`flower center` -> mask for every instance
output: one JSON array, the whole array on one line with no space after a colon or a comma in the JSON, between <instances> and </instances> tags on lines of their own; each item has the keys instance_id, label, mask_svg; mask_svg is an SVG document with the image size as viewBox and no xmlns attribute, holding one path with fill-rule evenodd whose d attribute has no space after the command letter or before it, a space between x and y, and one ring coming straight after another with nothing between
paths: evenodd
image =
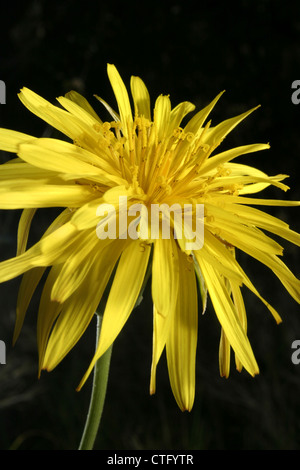
<instances>
[{"instance_id":1,"label":"flower center","mask_svg":"<svg viewBox=\"0 0 300 470\"><path fill-rule=\"evenodd\" d=\"M190 183L197 179L201 167L211 153L213 148L204 141L209 127L209 123L196 135L179 127L172 128L170 124L166 126L163 138L159 139L159 134L156 121L152 122L143 117L135 117L134 121L126 124L126 134L122 128L123 124L119 121L103 124L105 138L109 140L109 149L113 158L117 162L119 171L124 179L135 188L139 188L146 196L146 203L159 203L167 199L174 198L178 200L193 197Z\"/></svg>"}]
</instances>

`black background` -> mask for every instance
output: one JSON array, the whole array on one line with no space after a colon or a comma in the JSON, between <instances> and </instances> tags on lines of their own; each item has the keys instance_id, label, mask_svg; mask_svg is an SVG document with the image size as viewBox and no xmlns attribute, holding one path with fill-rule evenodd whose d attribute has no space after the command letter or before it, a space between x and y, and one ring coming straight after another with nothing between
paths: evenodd
<instances>
[{"instance_id":1,"label":"black background","mask_svg":"<svg viewBox=\"0 0 300 470\"><path fill-rule=\"evenodd\" d=\"M1 2L0 79L6 83L6 104L0 107L0 125L39 136L45 132L45 124L23 107L16 95L25 85L50 101L74 88L87 97L100 115L103 111L93 96L94 92L116 106L106 73L106 63L115 63L127 86L131 75L140 75L147 84L153 101L161 93L170 94L172 105L187 99L201 109L222 90L227 90L212 114L213 124L261 103L261 108L240 125L226 141L229 146L260 142L271 142L271 150L243 159L270 174L286 173L292 190L285 194L273 189L266 195L300 200L299 179L299 151L300 107L291 103L292 82L300 78L300 10L298 2L269 0L229 2L222 1L110 2L50 2L37 0ZM155 449L207 450L300 449L300 367L291 362L291 342L300 338L299 308L270 272L241 255L241 262L260 291L282 315L283 323L277 326L264 306L251 295L245 292L249 324L249 336L262 373L254 379L233 369L229 380L219 378L218 365L219 326L210 304L206 313L199 321L199 335L196 400L192 413L181 413L171 394L164 356L159 366L156 396L152 397L148 394L151 359L152 324L150 291L146 292L143 304L136 309L114 345L107 399L100 434L96 443L96 449L150 450ZM44 373L38 381L35 330L38 296L32 303L20 338L15 348L11 347L18 279L0 286L0 338L7 343L7 365L0 365L0 448L26 450L77 449L88 405L91 379L79 394L75 390L92 356L94 345L94 323L67 358L50 374ZM16 231L19 212L1 211L1 260L15 255ZM283 242L287 263L299 278L299 249ZM286 220L296 231L300 229L298 208L269 211ZM38 238L49 221L48 214L44 213L35 222L32 236ZM9 157L2 152L1 162Z\"/></svg>"}]
</instances>

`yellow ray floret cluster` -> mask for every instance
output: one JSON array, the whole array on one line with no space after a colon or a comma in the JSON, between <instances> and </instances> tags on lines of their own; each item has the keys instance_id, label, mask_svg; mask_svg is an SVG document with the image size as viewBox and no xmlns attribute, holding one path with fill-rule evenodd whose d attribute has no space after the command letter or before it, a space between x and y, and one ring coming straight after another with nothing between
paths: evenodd
<instances>
[{"instance_id":1,"label":"yellow ray floret cluster","mask_svg":"<svg viewBox=\"0 0 300 470\"><path fill-rule=\"evenodd\" d=\"M228 376L230 367L230 349L234 351L237 370L244 368L253 376L259 371L247 334L247 317L240 287L245 286L258 296L279 323L280 317L271 305L261 296L236 259L235 249L241 250L270 268L295 300L300 301L299 281L281 260L282 247L267 234L274 234L300 246L300 236L280 220L251 206L268 205L299 206L299 202L259 199L247 196L273 185L284 190L289 189L282 182L286 175L269 176L256 168L233 162L238 156L270 148L268 144L251 144L216 153L216 149L224 139L253 109L213 127L207 119L222 93L183 125L182 120L196 107L185 101L172 109L170 98L162 95L157 98L152 112L147 88L140 78L132 77L130 83L133 105L131 105L127 90L115 66L108 64L108 75L118 104L118 113L101 98L97 98L111 114L111 122L103 122L84 97L73 91L58 99L59 105L55 106L27 88L22 89L19 96L23 104L33 113L66 136L63 140L35 137L7 129L0 129L0 149L18 155L0 167L0 209L23 209L19 224L16 257L0 263L0 283L23 274L18 297L14 340L18 338L31 297L45 272L47 276L41 296L37 324L39 369L52 370L66 355L78 341L91 321L107 286L111 284L103 318L101 333L96 353L79 386L83 385L98 359L113 343L136 305L146 278L151 274L153 306L153 351L150 385L150 392L155 393L157 364L165 349L171 386L176 400L181 410L191 410L194 401L199 299L203 312L209 295L221 327L219 362L221 375ZM100 204L111 204L116 210L111 216L116 223L123 215L119 196L127 198L129 208L138 203L149 209L153 204L177 205L200 204L204 206L203 230L204 242L200 249L186 250L184 240L176 238L175 219L171 219L170 238L132 238L119 236L100 239L95 230L102 217L96 214ZM51 224L38 243L27 247L30 226L36 210L45 207L61 207L61 213Z\"/></svg>"}]
</instances>

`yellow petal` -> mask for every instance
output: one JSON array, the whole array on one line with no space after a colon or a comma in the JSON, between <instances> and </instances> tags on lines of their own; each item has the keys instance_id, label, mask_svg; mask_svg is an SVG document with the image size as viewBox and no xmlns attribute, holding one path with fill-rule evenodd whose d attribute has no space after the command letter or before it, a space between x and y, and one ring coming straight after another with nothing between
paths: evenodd
<instances>
[{"instance_id":1,"label":"yellow petal","mask_svg":"<svg viewBox=\"0 0 300 470\"><path fill-rule=\"evenodd\" d=\"M194 255L194 263L195 273L197 278L200 296L201 296L202 304L202 314L203 316L205 312L207 307L207 296L208 298L206 284L198 264Z\"/></svg>"},{"instance_id":2,"label":"yellow petal","mask_svg":"<svg viewBox=\"0 0 300 470\"><path fill-rule=\"evenodd\" d=\"M184 129L186 133L190 132L196 135L194 136L196 136L200 133L201 133L202 128L205 121L217 102L220 98L224 92L223 90L222 92L217 95L208 105L197 113L187 124Z\"/></svg>"},{"instance_id":3,"label":"yellow petal","mask_svg":"<svg viewBox=\"0 0 300 470\"><path fill-rule=\"evenodd\" d=\"M195 273L192 259L180 250L178 250L179 268L179 279L180 285L176 307L173 313L171 322L170 331L166 343L166 347L168 367L171 386L174 396L178 405L182 411L186 410L190 411L193 405L195 392L195 366L198 328L197 289Z\"/></svg>"},{"instance_id":4,"label":"yellow petal","mask_svg":"<svg viewBox=\"0 0 300 470\"><path fill-rule=\"evenodd\" d=\"M139 240L130 243L121 256L105 308L98 347L91 363L78 388L80 389L90 373L99 357L109 348L116 338L126 322L132 311L139 296L143 283L147 267L151 249L149 245L142 245Z\"/></svg>"},{"instance_id":5,"label":"yellow petal","mask_svg":"<svg viewBox=\"0 0 300 470\"><path fill-rule=\"evenodd\" d=\"M236 247L241 241L243 245L255 246L260 250L262 250L267 253L276 254L282 254L283 250L281 246L275 241L266 235L260 230L257 228L252 226L249 222L246 227L244 219L241 221L237 215L230 213L219 207L206 204L206 206L209 216L212 216L213 220L205 222L207 227L214 227L214 230L220 233L220 236Z\"/></svg>"},{"instance_id":6,"label":"yellow petal","mask_svg":"<svg viewBox=\"0 0 300 470\"><path fill-rule=\"evenodd\" d=\"M95 192L90 186L78 185L67 185L43 184L28 180L17 180L9 182L0 182L0 209L7 209L39 208L44 207L77 207L81 206L90 200L94 198Z\"/></svg>"},{"instance_id":7,"label":"yellow petal","mask_svg":"<svg viewBox=\"0 0 300 470\"><path fill-rule=\"evenodd\" d=\"M141 195L135 192L132 187L127 188L123 186L115 186L107 190L103 195L103 196L93 200L84 205L74 212L72 219L72 224L79 230L85 230L97 226L100 217L97 213L97 209L103 204L106 205L110 205L115 208L117 227L119 224L119 215L120 211L127 210L126 203L135 198L135 197L142 198Z\"/></svg>"},{"instance_id":8,"label":"yellow petal","mask_svg":"<svg viewBox=\"0 0 300 470\"><path fill-rule=\"evenodd\" d=\"M235 283L234 282L230 282L232 294L233 301L236 308L237 314L242 326L243 330L247 333L247 319L245 307L243 298L240 287ZM236 365L237 370L240 371L242 370L242 365L238 357L236 355L235 359Z\"/></svg>"},{"instance_id":9,"label":"yellow petal","mask_svg":"<svg viewBox=\"0 0 300 470\"><path fill-rule=\"evenodd\" d=\"M24 209L22 212L19 222L18 229L17 250L17 255L24 253L26 249L29 233L30 228L32 220L36 212L36 209Z\"/></svg>"},{"instance_id":10,"label":"yellow petal","mask_svg":"<svg viewBox=\"0 0 300 470\"><path fill-rule=\"evenodd\" d=\"M61 180L56 172L52 172L48 170L41 168L35 167L28 163L24 162L19 158L20 162L16 163L8 163L0 165L0 181L19 180L26 180L26 179L38 181L39 180L42 182L46 180L52 180L50 181L57 184L61 183Z\"/></svg>"},{"instance_id":11,"label":"yellow petal","mask_svg":"<svg viewBox=\"0 0 300 470\"><path fill-rule=\"evenodd\" d=\"M59 260L63 261L66 258L71 254L71 248L76 245L78 234L77 230L70 224L67 223L43 238L37 243L25 252L18 256L2 262L0 264L0 282L4 282L20 275L34 267L50 266L51 265Z\"/></svg>"},{"instance_id":12,"label":"yellow petal","mask_svg":"<svg viewBox=\"0 0 300 470\"><path fill-rule=\"evenodd\" d=\"M204 108L195 114L188 122L184 128L184 134L191 137L180 142L180 150L177 155L177 160L179 165L183 163L182 155L186 155L185 159L189 154L194 152L194 146L204 142L204 135L207 133L210 126L210 121L205 124L203 128L205 121L224 92L222 91ZM208 155L206 153L206 158Z\"/></svg>"},{"instance_id":13,"label":"yellow petal","mask_svg":"<svg viewBox=\"0 0 300 470\"><path fill-rule=\"evenodd\" d=\"M19 96L25 106L32 112L52 126L62 132L78 145L78 146L90 151L89 162L92 158L95 165L105 169L104 164L108 165L108 163L111 159L111 153L108 149L108 140L103 137L103 132L101 132L101 123L83 110L81 107L77 107L77 114L75 110L77 105L66 98L62 98L64 104L68 103L68 106L72 109L72 113L53 105L30 90L23 88Z\"/></svg>"},{"instance_id":14,"label":"yellow petal","mask_svg":"<svg viewBox=\"0 0 300 470\"><path fill-rule=\"evenodd\" d=\"M216 200L221 199L223 200L228 198L228 202L232 203L241 204L259 205L272 206L277 206L296 207L300 206L300 201L294 201L274 199L253 198L249 197L239 196L234 196L214 195L214 198L216 198Z\"/></svg>"},{"instance_id":15,"label":"yellow petal","mask_svg":"<svg viewBox=\"0 0 300 470\"><path fill-rule=\"evenodd\" d=\"M73 90L65 94L66 98L74 103L75 103L81 108L91 115L95 120L101 123L103 122L101 120L93 108L90 104L87 100L85 100L87 99L77 92Z\"/></svg>"},{"instance_id":16,"label":"yellow petal","mask_svg":"<svg viewBox=\"0 0 300 470\"><path fill-rule=\"evenodd\" d=\"M25 87L24 87L19 94L19 97L23 104L33 113L46 122L51 126L60 131L74 140L76 135L80 135L81 129L76 118L66 111L55 106L34 92Z\"/></svg>"},{"instance_id":17,"label":"yellow petal","mask_svg":"<svg viewBox=\"0 0 300 470\"><path fill-rule=\"evenodd\" d=\"M96 113L92 113L86 109L82 108L80 105L73 101L65 97L57 97L57 101L72 115L76 118L82 120L86 125L91 127L92 128L101 129L101 127L99 127L99 123L102 124L102 121L97 117Z\"/></svg>"},{"instance_id":18,"label":"yellow petal","mask_svg":"<svg viewBox=\"0 0 300 470\"><path fill-rule=\"evenodd\" d=\"M227 338L223 328L221 328L221 333L219 349L219 364L220 376L228 378L229 377L230 369L230 353L231 349L230 344Z\"/></svg>"},{"instance_id":19,"label":"yellow petal","mask_svg":"<svg viewBox=\"0 0 300 470\"><path fill-rule=\"evenodd\" d=\"M178 269L178 250L173 238L168 239L157 239L154 244L154 248L152 266L152 294L153 302L159 313L165 317L174 311L179 286Z\"/></svg>"},{"instance_id":20,"label":"yellow petal","mask_svg":"<svg viewBox=\"0 0 300 470\"><path fill-rule=\"evenodd\" d=\"M300 246L300 234L294 231L289 228L288 224L277 218L271 215L252 207L237 204L231 205L224 204L224 208L229 210L236 214L240 217L244 218L247 223L252 223L261 228L280 236L285 239L299 246Z\"/></svg>"},{"instance_id":21,"label":"yellow petal","mask_svg":"<svg viewBox=\"0 0 300 470\"><path fill-rule=\"evenodd\" d=\"M272 269L275 274L279 279L289 293L294 299L298 303L300 303L300 280L295 277L294 275L282 260L275 256L267 255L264 259L266 265Z\"/></svg>"},{"instance_id":22,"label":"yellow petal","mask_svg":"<svg viewBox=\"0 0 300 470\"><path fill-rule=\"evenodd\" d=\"M97 225L99 221L99 215L97 218L97 209L100 205L104 203L102 196L98 198L93 200L83 205L74 212L72 216L72 223L77 230L86 230L95 227L95 231Z\"/></svg>"},{"instance_id":23,"label":"yellow petal","mask_svg":"<svg viewBox=\"0 0 300 470\"><path fill-rule=\"evenodd\" d=\"M128 122L132 122L132 115L130 103L127 91L123 81L119 73L114 65L108 64L107 68L108 76L116 98L118 105L121 120L123 124ZM123 130L124 134L127 135L127 131L126 126Z\"/></svg>"},{"instance_id":24,"label":"yellow petal","mask_svg":"<svg viewBox=\"0 0 300 470\"><path fill-rule=\"evenodd\" d=\"M201 168L199 175L210 171L215 168L236 158L239 156L259 151L265 150L271 147L267 144L252 144L250 145L241 146L236 148L230 149L207 159Z\"/></svg>"},{"instance_id":25,"label":"yellow petal","mask_svg":"<svg viewBox=\"0 0 300 470\"><path fill-rule=\"evenodd\" d=\"M39 371L41 371L43 361L49 335L54 323L62 308L62 304L60 302L52 301L51 296L54 284L59 276L64 266L64 262L70 259L83 238L74 236L75 245L63 242L61 245L65 251L66 257L62 256L62 253L58 253L60 256L61 263L55 265L51 268L46 280L42 293L39 308L37 328L37 335L39 355ZM46 237L68 222L72 215L69 210L65 210L59 215L45 233L43 237ZM31 286L27 292L26 287L30 282L30 273L25 273L23 277L22 283L24 282L23 296L19 296L18 306L20 311L20 316L25 314L24 310L27 300L27 295L31 293ZM38 276L38 267L36 276Z\"/></svg>"},{"instance_id":26,"label":"yellow petal","mask_svg":"<svg viewBox=\"0 0 300 470\"><path fill-rule=\"evenodd\" d=\"M214 181L209 184L209 189L212 191L219 188L222 190L235 185L243 185L244 187L238 191L240 194L244 194L256 192L261 190L269 186L269 185L273 185L285 191L286 191L290 188L279 181L285 179L288 175L281 175L261 177L255 176L243 175L241 176L217 177Z\"/></svg>"},{"instance_id":27,"label":"yellow petal","mask_svg":"<svg viewBox=\"0 0 300 470\"><path fill-rule=\"evenodd\" d=\"M245 368L252 376L256 375L259 371L250 343L242 327L233 304L230 298L224 282L221 277L213 267L200 258L199 257L200 268L204 277L208 290L211 299L217 316L226 336L239 359Z\"/></svg>"},{"instance_id":28,"label":"yellow petal","mask_svg":"<svg viewBox=\"0 0 300 470\"><path fill-rule=\"evenodd\" d=\"M169 240L160 238L155 241L152 265L152 295L154 308L153 313L153 347L151 373L150 386L150 394L155 393L156 369L159 360L166 343L170 326L176 307L179 285L178 254L178 250L173 237Z\"/></svg>"},{"instance_id":29,"label":"yellow petal","mask_svg":"<svg viewBox=\"0 0 300 470\"><path fill-rule=\"evenodd\" d=\"M210 128L209 132L205 134L204 138L204 142L215 146L219 144L239 123L247 117L255 110L260 106L257 106L235 117L223 121L214 128Z\"/></svg>"},{"instance_id":30,"label":"yellow petal","mask_svg":"<svg viewBox=\"0 0 300 470\"><path fill-rule=\"evenodd\" d=\"M46 267L37 267L25 272L22 278L18 292L16 312L16 318L14 331L13 338L13 344L15 344L18 338L21 331L27 310L33 295L45 271Z\"/></svg>"},{"instance_id":31,"label":"yellow petal","mask_svg":"<svg viewBox=\"0 0 300 470\"><path fill-rule=\"evenodd\" d=\"M7 129L0 128L0 149L6 151L11 152L15 152L15 154L18 150L19 145L22 143L34 141L36 138L32 136L19 132Z\"/></svg>"},{"instance_id":32,"label":"yellow petal","mask_svg":"<svg viewBox=\"0 0 300 470\"><path fill-rule=\"evenodd\" d=\"M101 299L114 267L125 244L118 241L101 252L97 256L91 257L90 261L88 264L89 268L78 287L74 292L64 303L59 316L54 326L45 351L45 355L41 367L51 371L66 355L74 346L83 334L93 317L96 311ZM55 280L52 286L55 286Z\"/></svg>"},{"instance_id":33,"label":"yellow petal","mask_svg":"<svg viewBox=\"0 0 300 470\"><path fill-rule=\"evenodd\" d=\"M104 100L102 98L95 94L95 98L99 100L98 101L102 102L101 103L107 110L112 117L116 122L120 121L120 117L118 113Z\"/></svg>"},{"instance_id":34,"label":"yellow petal","mask_svg":"<svg viewBox=\"0 0 300 470\"><path fill-rule=\"evenodd\" d=\"M160 142L165 136L169 126L171 110L171 104L170 100L168 96L160 95L157 99L155 104L154 113L154 120L157 130L158 138Z\"/></svg>"},{"instance_id":35,"label":"yellow petal","mask_svg":"<svg viewBox=\"0 0 300 470\"><path fill-rule=\"evenodd\" d=\"M173 108L170 114L170 118L169 133L173 132L173 130L180 126L181 122L186 115L191 112L195 109L195 105L191 103L186 101L186 102L179 103L175 108Z\"/></svg>"},{"instance_id":36,"label":"yellow petal","mask_svg":"<svg viewBox=\"0 0 300 470\"><path fill-rule=\"evenodd\" d=\"M206 241L204 245L201 250L194 251L194 255L197 262L199 257L205 259L208 263L213 265L223 276L229 279L234 280L240 285L243 283L243 277L241 273L225 258L221 258L219 253L214 248L214 243L212 240L210 232L206 231L205 233L207 234Z\"/></svg>"},{"instance_id":37,"label":"yellow petal","mask_svg":"<svg viewBox=\"0 0 300 470\"><path fill-rule=\"evenodd\" d=\"M240 234L238 234L238 229L236 226L236 233L226 226L226 230L222 230L222 236L230 243L240 249L271 269L280 280L293 298L300 304L300 282L280 259L276 255L276 249L273 251L271 238L268 242L268 237L263 240L261 232L256 231L257 237L254 231L251 237L249 232L247 235L247 229L241 237L242 230L240 230ZM274 248L277 247L275 243Z\"/></svg>"},{"instance_id":38,"label":"yellow petal","mask_svg":"<svg viewBox=\"0 0 300 470\"><path fill-rule=\"evenodd\" d=\"M270 176L263 172L251 166L229 162L224 164L224 169L228 170L230 174L230 177L223 178L224 186L227 184L230 184L230 179L233 178L232 183L235 184L235 183L239 184L244 187L239 188L239 194L241 195L260 192L269 186L274 185L285 191L286 191L290 188L286 185L279 182L289 177L287 175L281 174L273 176ZM236 181L233 180L237 177Z\"/></svg>"},{"instance_id":39,"label":"yellow petal","mask_svg":"<svg viewBox=\"0 0 300 470\"><path fill-rule=\"evenodd\" d=\"M205 250L203 248L200 250L194 253L196 260L200 262L199 258L203 258L217 271L230 281L231 284L236 283L239 287L242 283L261 300L270 311L278 324L282 321L277 311L261 296L237 261L233 254L231 249L229 249L217 238L208 231L206 229L205 236ZM207 257L205 251L211 254L210 258ZM217 261L222 259L222 262Z\"/></svg>"},{"instance_id":40,"label":"yellow petal","mask_svg":"<svg viewBox=\"0 0 300 470\"><path fill-rule=\"evenodd\" d=\"M94 155L84 149L70 143L55 139L41 138L43 139L37 139L31 144L26 144L20 145L18 153L19 157L31 164L48 170L63 173L69 173L75 180L75 174L77 178L87 178L93 181L103 184L110 184L111 182L120 183L121 179L115 175L111 175L105 172L95 165L96 159ZM87 163L88 159L94 164Z\"/></svg>"},{"instance_id":41,"label":"yellow petal","mask_svg":"<svg viewBox=\"0 0 300 470\"><path fill-rule=\"evenodd\" d=\"M96 232L93 228L92 232L84 233L81 240L77 245L72 257L63 266L53 285L51 296L51 300L63 303L81 285L91 269L90 265L95 257L100 257L105 256L101 249L104 244L100 242L96 234Z\"/></svg>"},{"instance_id":42,"label":"yellow petal","mask_svg":"<svg viewBox=\"0 0 300 470\"><path fill-rule=\"evenodd\" d=\"M63 304L51 300L51 294L54 283L62 268L63 263L52 266L46 279L41 295L38 313L37 328L37 342L39 357L39 375L43 367L45 354L48 340L51 331L63 307Z\"/></svg>"},{"instance_id":43,"label":"yellow petal","mask_svg":"<svg viewBox=\"0 0 300 470\"><path fill-rule=\"evenodd\" d=\"M165 347L171 324L173 312L169 315L165 316L161 315L153 303L153 334L152 357L151 371L150 386L150 394L154 394L156 391L156 375L157 365L161 356L162 352Z\"/></svg>"},{"instance_id":44,"label":"yellow petal","mask_svg":"<svg viewBox=\"0 0 300 470\"><path fill-rule=\"evenodd\" d=\"M143 116L151 122L150 98L147 88L142 80L138 77L132 76L130 84L131 86L131 92L133 97L135 108L135 113L139 116Z\"/></svg>"},{"instance_id":45,"label":"yellow petal","mask_svg":"<svg viewBox=\"0 0 300 470\"><path fill-rule=\"evenodd\" d=\"M247 331L247 319L243 299L240 288L235 282L231 280L225 284L228 291L229 295L231 295L236 309L237 315L241 323L241 325L246 335ZM219 365L220 373L221 377L229 378L230 368L230 357L231 347L223 328L221 330L221 334L219 350ZM242 369L242 364L237 355L235 355L236 367L240 373Z\"/></svg>"}]
</instances>

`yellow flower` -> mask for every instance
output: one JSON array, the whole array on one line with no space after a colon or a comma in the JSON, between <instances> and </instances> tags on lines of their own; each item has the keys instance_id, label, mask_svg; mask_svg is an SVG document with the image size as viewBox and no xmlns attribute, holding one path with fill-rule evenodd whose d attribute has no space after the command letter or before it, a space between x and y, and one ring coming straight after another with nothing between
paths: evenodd
<instances>
[{"instance_id":1,"label":"yellow flower","mask_svg":"<svg viewBox=\"0 0 300 470\"><path fill-rule=\"evenodd\" d=\"M235 249L241 250L270 268L296 301L300 301L299 282L279 257L283 248L264 231L270 232L300 246L300 235L288 228L287 224L250 205L299 206L299 202L250 198L248 194L256 193L272 185L284 190L289 189L282 181L286 175L269 176L253 167L233 162L238 156L270 148L268 144L251 144L216 153L216 149L223 140L253 109L212 127L207 118L222 93L183 126L182 121L194 108L193 104L184 101L172 109L169 96L160 96L156 99L152 115L147 88L139 77L132 77L130 81L134 112L125 86L116 68L108 64L108 74L118 105L118 114L102 99L97 97L112 116L112 122L102 122L85 98L73 91L58 99L60 106L54 106L27 88L22 89L19 96L22 102L30 111L67 136L69 141L50 138L37 138L7 129L0 129L0 148L17 154L17 158L0 167L0 209L24 209L19 222L17 256L0 264L0 283L23 274L18 297L14 342L19 335L27 308L36 287L47 269L47 276L41 297L37 323L39 359L39 369L52 370L66 355L78 341L91 321L106 288L112 280L104 313L100 338L96 352L79 386L83 385L98 359L114 342L135 307L150 269L153 304L153 345L150 392L155 393L157 364L165 347L171 386L176 400L181 410L190 410L193 406L195 390L195 369L198 323L198 293L201 298L201 313L205 311L208 292L221 327L220 354L220 373L228 377L230 365L230 349L234 351L237 370L244 368L253 376L259 371L247 334L247 323L241 288L245 286L261 299L279 323L280 317L270 304L262 298L236 259ZM200 247L187 248L188 232L179 237L180 229L174 213L169 213L170 232L168 237L162 237L162 221L166 219L160 214L157 236L150 232L151 219L128 212L135 207L147 209L164 204L165 208L190 206L195 220L196 206L204 207L202 223L195 233L205 239ZM58 207L62 210L36 245L27 248L28 233L36 208ZM120 224L122 219L126 229L112 237L105 236L106 231ZM136 237L127 235L130 226ZM99 214L99 207L107 211ZM119 201L129 204L125 208Z\"/></svg>"}]
</instances>

